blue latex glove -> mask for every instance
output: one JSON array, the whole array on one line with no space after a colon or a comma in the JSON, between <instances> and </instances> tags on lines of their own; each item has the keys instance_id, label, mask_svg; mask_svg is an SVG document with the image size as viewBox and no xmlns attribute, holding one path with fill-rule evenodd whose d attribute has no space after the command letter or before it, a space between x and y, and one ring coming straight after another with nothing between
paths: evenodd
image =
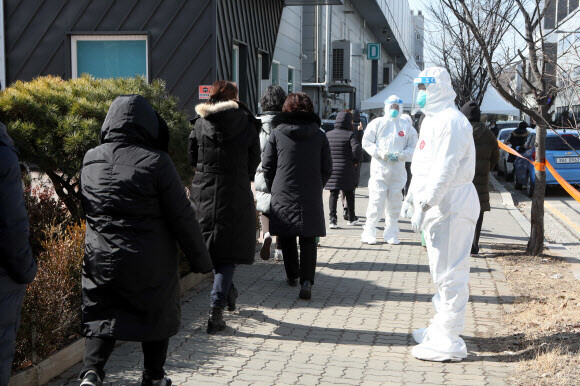
<instances>
[{"instance_id":1,"label":"blue latex glove","mask_svg":"<svg viewBox=\"0 0 580 386\"><path fill-rule=\"evenodd\" d=\"M394 162L398 162L399 160L399 154L397 153L389 153L388 156L388 160Z\"/></svg>"}]
</instances>

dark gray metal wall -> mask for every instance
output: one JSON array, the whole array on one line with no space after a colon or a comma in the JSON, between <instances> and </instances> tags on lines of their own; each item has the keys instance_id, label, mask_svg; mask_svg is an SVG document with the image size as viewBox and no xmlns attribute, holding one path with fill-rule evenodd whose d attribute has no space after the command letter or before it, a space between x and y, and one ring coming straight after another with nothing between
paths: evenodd
<instances>
[{"instance_id":1,"label":"dark gray metal wall","mask_svg":"<svg viewBox=\"0 0 580 386\"><path fill-rule=\"evenodd\" d=\"M165 80L169 91L180 98L180 104L190 114L198 100L198 85L212 83L218 76L215 63L218 56L216 52L216 0L5 0L5 22L7 73L8 85L16 80L30 80L40 75L56 75L66 78L70 78L70 40L66 32L118 33L143 31L149 33L149 70L151 79L160 78ZM263 0L263 4L278 1ZM241 32L235 27L237 37ZM240 35L246 39L248 33Z\"/></svg>"},{"instance_id":2,"label":"dark gray metal wall","mask_svg":"<svg viewBox=\"0 0 580 386\"><path fill-rule=\"evenodd\" d=\"M269 71L274 53L278 31L284 4L283 0L217 0L217 79L232 79L232 69L231 60L234 42L240 45L241 58L245 58L245 63L240 59L240 99L246 103L252 111L257 111L258 95L258 53L262 52L266 54L263 64L265 71L264 75Z\"/></svg>"}]
</instances>

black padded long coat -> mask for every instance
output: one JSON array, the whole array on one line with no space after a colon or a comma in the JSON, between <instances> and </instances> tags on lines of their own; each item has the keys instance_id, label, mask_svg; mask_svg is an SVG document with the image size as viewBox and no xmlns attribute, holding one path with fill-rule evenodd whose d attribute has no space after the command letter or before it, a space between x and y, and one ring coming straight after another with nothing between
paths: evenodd
<instances>
[{"instance_id":1,"label":"black padded long coat","mask_svg":"<svg viewBox=\"0 0 580 386\"><path fill-rule=\"evenodd\" d=\"M325 134L320 128L321 122L319 117L315 113L301 112L289 112L277 115L272 122L273 130L263 155L262 163L266 183L272 194L270 210L270 233L279 236L291 236L314 237L326 235L326 230L322 197L323 188L332 174L332 159L329 144Z\"/></svg>"},{"instance_id":2,"label":"black padded long coat","mask_svg":"<svg viewBox=\"0 0 580 386\"><path fill-rule=\"evenodd\" d=\"M206 103L196 106L197 117L193 121L194 127L189 138L189 161L196 169L191 191L191 199L197 208L201 227L209 253L214 264L250 264L254 262L256 243L256 211L253 194L251 190L251 181L260 162L260 146L258 134L262 123L241 103L234 101L228 101L212 104Z\"/></svg>"},{"instance_id":3,"label":"black padded long coat","mask_svg":"<svg viewBox=\"0 0 580 386\"><path fill-rule=\"evenodd\" d=\"M0 316L0 385L8 384L11 372L14 348L25 289L25 284L31 282L35 276L37 269L29 242L29 223L24 201L21 173L16 149L3 124L0 123Z\"/></svg>"},{"instance_id":4,"label":"black padded long coat","mask_svg":"<svg viewBox=\"0 0 580 386\"><path fill-rule=\"evenodd\" d=\"M346 112L341 112L338 115L334 125L334 129L326 133L331 151L332 156L333 168L332 174L324 189L329 190L337 190L352 191L358 186L358 177L356 168L356 164L360 163L362 158L362 149L361 144L357 137L357 133L353 131L352 116Z\"/></svg>"},{"instance_id":5,"label":"black padded long coat","mask_svg":"<svg viewBox=\"0 0 580 386\"><path fill-rule=\"evenodd\" d=\"M489 192L489 188L490 172L495 166L499 160L499 147L495 136L491 130L486 127L482 122L476 122L471 125L473 125L473 133L476 152L476 167L473 182L478 194L481 212L490 211Z\"/></svg>"},{"instance_id":6,"label":"black padded long coat","mask_svg":"<svg viewBox=\"0 0 580 386\"><path fill-rule=\"evenodd\" d=\"M89 337L102 337L133 341L164 340L177 333L180 326L180 281L177 250L178 244L190 263L193 272L210 272L212 267L194 210L186 194L183 184L167 151L169 134L166 124L143 97L136 95L118 97L111 105L101 131L101 145L88 151L84 158L81 178L82 202L86 217L85 255L82 274L82 333Z\"/></svg>"}]
</instances>

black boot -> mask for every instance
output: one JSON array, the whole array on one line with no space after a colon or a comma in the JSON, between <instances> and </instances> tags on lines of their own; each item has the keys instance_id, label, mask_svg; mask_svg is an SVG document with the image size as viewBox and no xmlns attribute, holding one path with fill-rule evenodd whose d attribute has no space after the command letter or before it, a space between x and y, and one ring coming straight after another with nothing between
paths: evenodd
<instances>
[{"instance_id":1,"label":"black boot","mask_svg":"<svg viewBox=\"0 0 580 386\"><path fill-rule=\"evenodd\" d=\"M312 285L310 281L306 280L302 283L301 289L299 294L299 298L302 299L307 300L311 299L311 289Z\"/></svg>"},{"instance_id":2,"label":"black boot","mask_svg":"<svg viewBox=\"0 0 580 386\"><path fill-rule=\"evenodd\" d=\"M156 380L152 379L146 371L145 373L144 371L141 385L144 386L171 386L172 382L168 377L164 376L163 378Z\"/></svg>"},{"instance_id":3,"label":"black boot","mask_svg":"<svg viewBox=\"0 0 580 386\"><path fill-rule=\"evenodd\" d=\"M227 307L228 311L232 312L236 310L236 300L238 296L238 292L233 283L232 283L229 290L227 297Z\"/></svg>"},{"instance_id":4,"label":"black boot","mask_svg":"<svg viewBox=\"0 0 580 386\"><path fill-rule=\"evenodd\" d=\"M210 316L208 320L207 333L210 334L214 334L217 332L222 331L227 327L223 319L223 308L219 307L212 307L210 311Z\"/></svg>"}]
</instances>

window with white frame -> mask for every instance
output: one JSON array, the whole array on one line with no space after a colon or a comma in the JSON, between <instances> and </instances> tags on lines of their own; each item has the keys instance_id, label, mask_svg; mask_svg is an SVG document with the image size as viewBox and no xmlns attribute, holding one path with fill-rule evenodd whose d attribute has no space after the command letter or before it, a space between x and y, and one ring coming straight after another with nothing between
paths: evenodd
<instances>
[{"instance_id":1,"label":"window with white frame","mask_svg":"<svg viewBox=\"0 0 580 386\"><path fill-rule=\"evenodd\" d=\"M239 66L240 54L240 50L238 45L233 45L232 58L232 81L239 85Z\"/></svg>"},{"instance_id":2,"label":"window with white frame","mask_svg":"<svg viewBox=\"0 0 580 386\"><path fill-rule=\"evenodd\" d=\"M279 69L280 63L276 61L273 61L272 64L271 74L272 80L271 78L272 84L273 85L279 85Z\"/></svg>"},{"instance_id":3,"label":"window with white frame","mask_svg":"<svg viewBox=\"0 0 580 386\"><path fill-rule=\"evenodd\" d=\"M98 35L71 35L71 72L72 78L76 78L86 73L96 78L112 78L142 76L149 78L148 39L147 35Z\"/></svg>"},{"instance_id":4,"label":"window with white frame","mask_svg":"<svg viewBox=\"0 0 580 386\"><path fill-rule=\"evenodd\" d=\"M295 70L293 67L289 66L288 69L288 94L293 93L294 91L294 74Z\"/></svg>"}]
</instances>

